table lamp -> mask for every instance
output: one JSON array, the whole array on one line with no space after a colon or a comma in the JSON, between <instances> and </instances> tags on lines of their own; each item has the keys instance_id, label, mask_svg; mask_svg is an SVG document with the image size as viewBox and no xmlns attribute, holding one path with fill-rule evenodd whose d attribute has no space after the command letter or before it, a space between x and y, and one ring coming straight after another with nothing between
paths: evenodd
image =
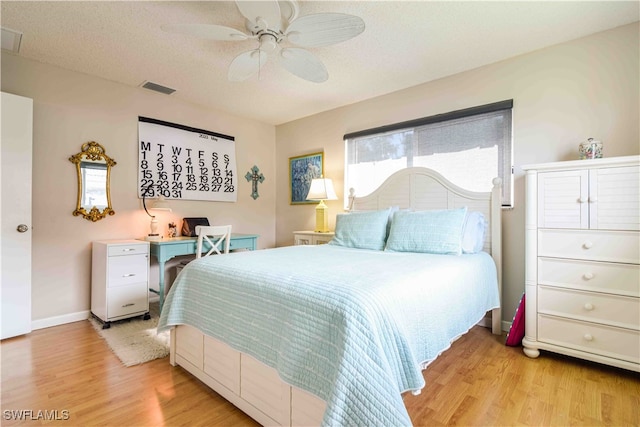
<instances>
[{"instance_id":1,"label":"table lamp","mask_svg":"<svg viewBox=\"0 0 640 427\"><path fill-rule=\"evenodd\" d=\"M321 177L313 179L306 200L319 200L320 202L316 208L316 223L315 232L329 232L328 223L328 209L323 200L338 200L331 179L326 179Z\"/></svg>"},{"instance_id":2,"label":"table lamp","mask_svg":"<svg viewBox=\"0 0 640 427\"><path fill-rule=\"evenodd\" d=\"M167 211L171 212L173 210L168 206L168 202L164 198L164 196L159 196L156 202L149 206L148 210L146 202L147 195L152 188L153 184L151 184L144 189L142 196L143 205L144 209L147 214L151 219L150 226L150 232L145 239L149 241L157 241L162 239L162 237L158 232L158 222L155 215L152 215L149 211L149 209L154 210Z\"/></svg>"}]
</instances>

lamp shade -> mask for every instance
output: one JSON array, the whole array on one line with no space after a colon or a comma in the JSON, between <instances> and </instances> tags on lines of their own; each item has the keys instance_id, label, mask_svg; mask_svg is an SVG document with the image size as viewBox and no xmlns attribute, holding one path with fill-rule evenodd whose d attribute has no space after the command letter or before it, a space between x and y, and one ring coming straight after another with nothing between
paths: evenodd
<instances>
[{"instance_id":1,"label":"lamp shade","mask_svg":"<svg viewBox=\"0 0 640 427\"><path fill-rule=\"evenodd\" d=\"M331 179L319 178L313 179L311 184L310 189L306 198L308 200L336 200L338 199L333 186Z\"/></svg>"},{"instance_id":2,"label":"lamp shade","mask_svg":"<svg viewBox=\"0 0 640 427\"><path fill-rule=\"evenodd\" d=\"M149 209L154 210L163 211L167 211L172 212L172 208L170 207L168 201L163 197L165 196L160 195L155 201L151 203Z\"/></svg>"}]
</instances>

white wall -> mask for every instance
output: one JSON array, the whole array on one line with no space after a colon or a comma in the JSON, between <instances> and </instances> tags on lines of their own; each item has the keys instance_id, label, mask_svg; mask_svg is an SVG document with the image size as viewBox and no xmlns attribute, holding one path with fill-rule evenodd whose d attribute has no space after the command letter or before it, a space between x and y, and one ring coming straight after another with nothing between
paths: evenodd
<instances>
[{"instance_id":1,"label":"white wall","mask_svg":"<svg viewBox=\"0 0 640 427\"><path fill-rule=\"evenodd\" d=\"M524 289L524 175L520 166L524 164L577 159L578 144L589 137L604 141L604 155L608 157L639 154L640 91L639 24L635 23L414 87L281 125L276 128L277 150L276 154L277 184L279 189L288 189L288 157L320 151L325 152L325 176L333 179L339 198L343 197L344 146L342 136L347 133L508 99L514 99L514 119L515 209L503 211L503 320L510 322ZM292 244L292 231L314 228L314 205L289 205L288 190L277 192L277 246ZM343 200L328 202L332 228L337 214L342 211Z\"/></svg>"},{"instance_id":2,"label":"white wall","mask_svg":"<svg viewBox=\"0 0 640 427\"><path fill-rule=\"evenodd\" d=\"M163 232L169 222L174 221L180 225L182 217L205 216L213 223L231 223L235 232L259 234L258 246L262 248L275 246L275 202L276 198L275 149L275 130L274 126L181 102L177 98L138 88L134 88L17 57L2 52L2 91L34 99L33 180L33 233L32 320L41 324L52 318L70 319L90 309L91 241L100 239L141 238L149 232L149 220L137 196L138 116L144 116L234 136L236 142L238 199L236 203L192 201L170 201L173 212L163 212L157 215ZM96 141L104 146L107 154L118 163L112 170L111 185L112 204L116 214L95 223L71 215L76 205L77 185L75 166L67 158L80 151L81 145L88 141ZM267 179L259 186L259 199L251 199L251 185L243 177L255 164ZM152 262L152 283L157 283L157 264Z\"/></svg>"}]
</instances>

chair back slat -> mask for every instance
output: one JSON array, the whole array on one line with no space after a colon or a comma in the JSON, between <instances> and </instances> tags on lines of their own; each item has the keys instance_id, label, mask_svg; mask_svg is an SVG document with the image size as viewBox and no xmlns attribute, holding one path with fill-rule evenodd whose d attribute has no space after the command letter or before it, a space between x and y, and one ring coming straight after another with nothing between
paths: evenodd
<instances>
[{"instance_id":1,"label":"chair back slat","mask_svg":"<svg viewBox=\"0 0 640 427\"><path fill-rule=\"evenodd\" d=\"M196 226L197 242L196 258L200 258L204 256L209 256L215 254L228 254L230 247L231 225L225 225L223 226ZM205 241L209 245L209 249L206 253L202 253Z\"/></svg>"}]
</instances>

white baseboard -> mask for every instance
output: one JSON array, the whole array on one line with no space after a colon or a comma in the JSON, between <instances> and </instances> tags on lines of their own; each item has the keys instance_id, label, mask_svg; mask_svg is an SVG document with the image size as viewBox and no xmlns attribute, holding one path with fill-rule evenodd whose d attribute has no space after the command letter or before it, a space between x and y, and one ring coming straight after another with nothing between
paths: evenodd
<instances>
[{"instance_id":1,"label":"white baseboard","mask_svg":"<svg viewBox=\"0 0 640 427\"><path fill-rule=\"evenodd\" d=\"M84 311L41 319L31 321L31 330L37 330L60 325L88 319L92 316L90 310L86 310ZM149 300L150 303L159 301L159 296L156 294L150 293Z\"/></svg>"},{"instance_id":2,"label":"white baseboard","mask_svg":"<svg viewBox=\"0 0 640 427\"><path fill-rule=\"evenodd\" d=\"M36 330L60 325L80 321L85 320L89 318L91 314L89 310L84 311L41 319L31 321L31 326L32 330Z\"/></svg>"},{"instance_id":3,"label":"white baseboard","mask_svg":"<svg viewBox=\"0 0 640 427\"><path fill-rule=\"evenodd\" d=\"M479 321L477 325L485 327L491 329L492 327L491 317L485 317ZM501 323L501 330L504 332L510 331L509 330L511 326L511 322L506 321L502 320Z\"/></svg>"}]
</instances>

